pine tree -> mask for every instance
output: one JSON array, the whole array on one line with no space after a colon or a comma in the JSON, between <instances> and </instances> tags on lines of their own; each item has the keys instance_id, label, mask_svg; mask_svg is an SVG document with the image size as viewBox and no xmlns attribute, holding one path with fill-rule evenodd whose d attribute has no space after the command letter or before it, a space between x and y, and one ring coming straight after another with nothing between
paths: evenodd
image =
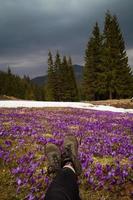
<instances>
[{"instance_id":1,"label":"pine tree","mask_svg":"<svg viewBox=\"0 0 133 200\"><path fill-rule=\"evenodd\" d=\"M69 76L68 79L70 87L70 101L77 101L79 99L78 94L78 90L76 81L73 68L72 64L72 60L70 56L68 60L69 75L67 76Z\"/></svg>"},{"instance_id":2,"label":"pine tree","mask_svg":"<svg viewBox=\"0 0 133 200\"><path fill-rule=\"evenodd\" d=\"M101 61L102 43L102 39L99 28L98 23L96 23L93 30L92 35L87 45L87 47L85 53L85 65L83 71L83 82L82 86L83 90L83 98L86 100L94 100L99 98L99 96L102 92L100 85L101 81L102 73L103 71Z\"/></svg>"},{"instance_id":3,"label":"pine tree","mask_svg":"<svg viewBox=\"0 0 133 200\"><path fill-rule=\"evenodd\" d=\"M55 97L56 101L60 101L61 99L61 87L62 83L61 78L61 60L59 52L57 51L55 59L54 67L55 79L55 89L56 93L55 91Z\"/></svg>"},{"instance_id":4,"label":"pine tree","mask_svg":"<svg viewBox=\"0 0 133 200\"><path fill-rule=\"evenodd\" d=\"M131 70L128 64L128 60L125 48L125 46L122 34L119 26L118 21L116 16L112 16L109 11L106 14L105 19L104 32L103 37L104 35L104 41L103 48L104 46L103 53L103 65L105 69L105 77L104 81L106 85L106 94L107 98L111 99L114 98L125 98L131 95L132 81L132 77Z\"/></svg>"},{"instance_id":5,"label":"pine tree","mask_svg":"<svg viewBox=\"0 0 133 200\"><path fill-rule=\"evenodd\" d=\"M55 99L55 91L56 93L55 88L55 75L53 65L53 61L51 52L49 50L48 57L48 77L46 91L46 99L50 101L54 101Z\"/></svg>"},{"instance_id":6,"label":"pine tree","mask_svg":"<svg viewBox=\"0 0 133 200\"><path fill-rule=\"evenodd\" d=\"M61 77L62 87L61 85L62 92L61 96L63 101L69 101L71 95L70 94L69 78L69 70L66 56L63 56L63 58L61 70Z\"/></svg>"},{"instance_id":7,"label":"pine tree","mask_svg":"<svg viewBox=\"0 0 133 200\"><path fill-rule=\"evenodd\" d=\"M8 65L7 73L8 71L8 75L11 75L12 74L11 71L10 67Z\"/></svg>"}]
</instances>

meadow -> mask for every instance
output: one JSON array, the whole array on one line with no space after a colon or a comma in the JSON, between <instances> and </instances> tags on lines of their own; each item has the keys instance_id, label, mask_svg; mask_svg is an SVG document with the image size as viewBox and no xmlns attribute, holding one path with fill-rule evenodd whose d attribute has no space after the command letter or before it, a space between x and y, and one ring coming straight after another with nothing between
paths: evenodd
<instances>
[{"instance_id":1,"label":"meadow","mask_svg":"<svg viewBox=\"0 0 133 200\"><path fill-rule=\"evenodd\" d=\"M133 189L132 185L133 177L133 128L133 114L127 113L118 113L106 111L100 111L71 108L30 108L1 108L0 111L0 200L19 200L23 199L28 200L39 200L44 199L46 190L51 181L51 180L47 175L47 160L44 152L46 143L51 142L59 146L62 151L63 138L67 134L72 133L77 137L79 144L79 157L82 163L83 172L79 178L80 193L83 200L130 200L133 195Z\"/></svg>"}]
</instances>

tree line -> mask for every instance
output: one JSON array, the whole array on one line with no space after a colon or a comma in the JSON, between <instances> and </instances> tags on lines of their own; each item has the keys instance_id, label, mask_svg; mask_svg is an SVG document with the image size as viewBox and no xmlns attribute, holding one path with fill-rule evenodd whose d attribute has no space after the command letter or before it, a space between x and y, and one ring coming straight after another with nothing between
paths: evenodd
<instances>
[{"instance_id":1,"label":"tree line","mask_svg":"<svg viewBox=\"0 0 133 200\"><path fill-rule=\"evenodd\" d=\"M45 99L45 95L44 88L42 87L36 86L38 85L33 84L28 76L24 76L23 78L18 77L20 76L14 75L13 75L10 68L8 66L8 70L9 71L5 72L0 71L0 96L4 95L11 96L15 97L19 99L32 100L43 100Z\"/></svg>"}]
</instances>

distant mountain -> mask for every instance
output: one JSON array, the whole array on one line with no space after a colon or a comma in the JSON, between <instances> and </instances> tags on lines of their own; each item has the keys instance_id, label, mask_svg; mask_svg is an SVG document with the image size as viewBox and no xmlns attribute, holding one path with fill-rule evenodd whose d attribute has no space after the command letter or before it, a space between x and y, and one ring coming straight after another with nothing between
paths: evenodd
<instances>
[{"instance_id":1,"label":"distant mountain","mask_svg":"<svg viewBox=\"0 0 133 200\"><path fill-rule=\"evenodd\" d=\"M33 83L39 85L37 86L41 86L47 82L47 75L43 75L45 76L39 76L32 79L31 80Z\"/></svg>"},{"instance_id":2,"label":"distant mountain","mask_svg":"<svg viewBox=\"0 0 133 200\"><path fill-rule=\"evenodd\" d=\"M73 65L74 72L76 77L76 80L78 83L81 82L83 70L83 66L79 65ZM34 77L36 78L31 79L32 82L40 86L41 86L47 82L47 75L43 75L45 76Z\"/></svg>"}]
</instances>

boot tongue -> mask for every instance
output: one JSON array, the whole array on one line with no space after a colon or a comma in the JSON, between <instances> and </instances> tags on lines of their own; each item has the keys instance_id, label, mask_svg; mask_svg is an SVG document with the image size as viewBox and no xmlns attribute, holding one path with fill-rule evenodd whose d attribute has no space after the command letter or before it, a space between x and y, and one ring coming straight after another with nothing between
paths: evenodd
<instances>
[{"instance_id":1,"label":"boot tongue","mask_svg":"<svg viewBox=\"0 0 133 200\"><path fill-rule=\"evenodd\" d=\"M67 148L65 148L64 152L62 154L62 160L61 158L62 162L62 168L67 162L71 162L72 164L72 157L69 149Z\"/></svg>"}]
</instances>

